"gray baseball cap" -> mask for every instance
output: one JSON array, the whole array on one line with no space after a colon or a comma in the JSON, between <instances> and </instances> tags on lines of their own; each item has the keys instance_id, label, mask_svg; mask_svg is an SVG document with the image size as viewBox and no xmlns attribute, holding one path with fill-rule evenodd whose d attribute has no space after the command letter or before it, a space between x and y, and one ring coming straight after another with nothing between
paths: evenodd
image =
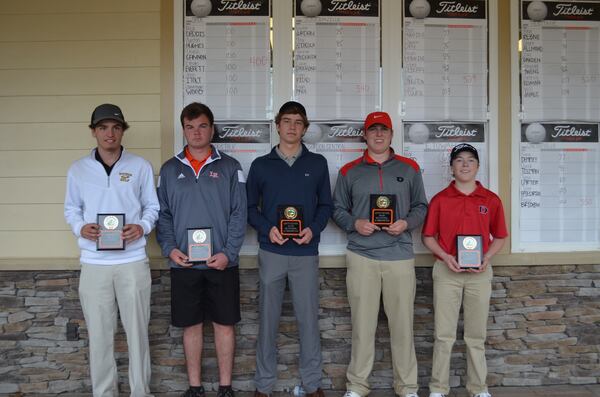
<instances>
[{"instance_id":1,"label":"gray baseball cap","mask_svg":"<svg viewBox=\"0 0 600 397\"><path fill-rule=\"evenodd\" d=\"M96 107L93 112L91 117L91 121L90 128L95 128L98 123L104 120L113 120L118 122L123 125L124 129L128 129L128 125L124 118L123 114L121 110L118 106L111 104L103 104Z\"/></svg>"}]
</instances>

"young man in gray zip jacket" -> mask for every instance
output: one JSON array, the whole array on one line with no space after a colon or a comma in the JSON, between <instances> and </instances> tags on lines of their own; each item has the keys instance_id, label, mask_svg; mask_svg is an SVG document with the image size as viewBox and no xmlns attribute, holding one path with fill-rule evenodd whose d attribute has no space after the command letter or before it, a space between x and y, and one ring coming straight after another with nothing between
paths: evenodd
<instances>
[{"instance_id":1,"label":"young man in gray zip jacket","mask_svg":"<svg viewBox=\"0 0 600 397\"><path fill-rule=\"evenodd\" d=\"M213 324L219 373L219 384L218 397L234 397L231 385L235 340L234 325L240 321L239 264L239 253L245 235L247 214L245 179L238 161L216 149L210 143L214 134L214 117L208 106L198 103L192 103L184 108L180 117L187 144L183 151L165 163L161 168L158 189L160 208L157 230L157 238L164 256L168 256L171 269L171 309L172 325L183 328L183 342L190 388L184 393L184 397L204 397L204 391L201 381L201 358L203 339L203 321L208 320ZM202 229L211 228L209 233L205 230L200 231L198 242L212 241L212 249L209 257L201 263L189 261L188 253L188 229ZM208 234L210 240L204 240Z\"/></svg>"},{"instance_id":2,"label":"young man in gray zip jacket","mask_svg":"<svg viewBox=\"0 0 600 397\"><path fill-rule=\"evenodd\" d=\"M348 234L347 257L347 290L352 320L352 340L351 361L347 370L347 391L345 397L365 397L370 391L368 380L374 361L374 346L380 300L382 294L390 331L395 393L403 397L417 397L417 366L413 335L413 309L416 286L411 231L421 225L426 215L427 203L421 173L418 164L407 158L396 155L390 145L393 137L392 123L388 113L375 112L368 115L365 121L365 137L367 149L362 157L345 165L339 173L334 193L334 221ZM394 212L392 223L386 226L372 223L372 208L377 199L383 200L382 208L387 200Z\"/></svg>"}]
</instances>

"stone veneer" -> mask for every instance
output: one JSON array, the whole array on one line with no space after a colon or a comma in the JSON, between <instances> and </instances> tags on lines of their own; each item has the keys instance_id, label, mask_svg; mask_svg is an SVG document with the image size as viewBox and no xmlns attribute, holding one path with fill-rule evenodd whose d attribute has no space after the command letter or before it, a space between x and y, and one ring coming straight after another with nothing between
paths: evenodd
<instances>
[{"instance_id":1,"label":"stone veneer","mask_svg":"<svg viewBox=\"0 0 600 397\"><path fill-rule=\"evenodd\" d=\"M565 265L561 266L507 266L495 268L489 324L487 353L490 385L502 386L600 383L600 265ZM78 301L78 271L2 271L0 275L0 393L37 393L90 392L87 360L87 333ZM345 288L345 269L321 269L321 324L324 366L324 388L345 390L345 370L350 357L351 327ZM187 386L180 329L170 327L170 283L168 271L153 271L152 313L150 331L153 376L152 391L159 392L184 390ZM234 388L241 390L254 390L253 382L257 321L258 279L256 270L241 270L242 319L237 328L237 348L234 373ZM415 336L419 367L419 383L426 388L430 370L433 340L432 285L430 268L417 268L418 287L415 308ZM279 390L290 390L298 381L298 336L289 297L286 293L278 342L279 358ZM376 345L376 360L370 382L374 388L390 388L392 384L390 362L389 335L383 310L380 314ZM211 326L207 328L203 376L206 388L215 390L218 381ZM127 391L127 347L124 333L120 328L115 342L121 389ZM464 345L460 340L455 346L451 370L451 385L456 386L464 382L465 366Z\"/></svg>"}]
</instances>

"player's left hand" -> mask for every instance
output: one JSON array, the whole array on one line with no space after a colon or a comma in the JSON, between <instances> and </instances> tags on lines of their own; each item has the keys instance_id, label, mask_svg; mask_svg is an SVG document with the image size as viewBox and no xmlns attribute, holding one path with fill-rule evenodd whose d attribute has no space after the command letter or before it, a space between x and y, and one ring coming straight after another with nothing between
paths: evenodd
<instances>
[{"instance_id":1,"label":"player's left hand","mask_svg":"<svg viewBox=\"0 0 600 397\"><path fill-rule=\"evenodd\" d=\"M397 236L401 234L407 229L408 225L408 224L405 220L401 219L399 219L389 226L385 226L381 228L389 234L393 236Z\"/></svg>"},{"instance_id":2,"label":"player's left hand","mask_svg":"<svg viewBox=\"0 0 600 397\"><path fill-rule=\"evenodd\" d=\"M123 228L122 235L122 239L127 241L125 242L130 243L140 238L144 235L143 227L137 224L126 224Z\"/></svg>"},{"instance_id":3,"label":"player's left hand","mask_svg":"<svg viewBox=\"0 0 600 397\"><path fill-rule=\"evenodd\" d=\"M484 255L482 263L480 267L475 269L469 269L468 271L475 273L480 273L485 272L485 271L490 263L491 258L488 257Z\"/></svg>"},{"instance_id":4,"label":"player's left hand","mask_svg":"<svg viewBox=\"0 0 600 397\"><path fill-rule=\"evenodd\" d=\"M308 227L301 230L300 234L300 238L294 238L293 241L300 245L305 244L309 244L313 237L313 235L312 230Z\"/></svg>"},{"instance_id":5,"label":"player's left hand","mask_svg":"<svg viewBox=\"0 0 600 397\"><path fill-rule=\"evenodd\" d=\"M207 266L210 268L218 270L224 270L227 266L229 262L228 258L227 257L224 253L220 252L210 257L207 262Z\"/></svg>"}]
</instances>

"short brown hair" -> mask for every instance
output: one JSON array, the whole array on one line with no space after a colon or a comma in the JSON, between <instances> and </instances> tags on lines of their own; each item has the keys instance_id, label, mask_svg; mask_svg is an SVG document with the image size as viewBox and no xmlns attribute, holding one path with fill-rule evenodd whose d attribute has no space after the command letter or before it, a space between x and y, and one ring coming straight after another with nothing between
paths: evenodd
<instances>
[{"instance_id":1,"label":"short brown hair","mask_svg":"<svg viewBox=\"0 0 600 397\"><path fill-rule=\"evenodd\" d=\"M214 122L214 116L212 112L208 106L198 102L193 102L185 106L180 115L180 121L183 128L184 124L184 118L187 118L188 120L192 120L204 115L209 119L210 126L213 126Z\"/></svg>"},{"instance_id":2,"label":"short brown hair","mask_svg":"<svg viewBox=\"0 0 600 397\"><path fill-rule=\"evenodd\" d=\"M299 102L289 101L284 104L280 109L275 118L275 123L278 125L280 122L282 117L287 114L299 114L303 121L305 128L308 128L310 124L307 117L305 108Z\"/></svg>"}]
</instances>

